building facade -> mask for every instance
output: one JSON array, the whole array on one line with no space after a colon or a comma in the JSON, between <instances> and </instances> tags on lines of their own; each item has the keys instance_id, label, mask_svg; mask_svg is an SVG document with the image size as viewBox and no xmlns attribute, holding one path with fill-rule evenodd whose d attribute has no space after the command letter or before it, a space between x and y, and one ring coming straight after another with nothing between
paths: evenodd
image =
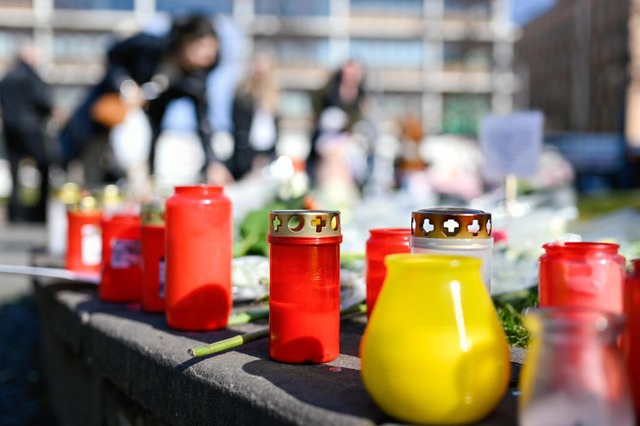
<instances>
[{"instance_id":1,"label":"building facade","mask_svg":"<svg viewBox=\"0 0 640 426\"><path fill-rule=\"evenodd\" d=\"M0 6L0 70L10 62L17 41L23 34L31 34L44 49L46 60L43 70L46 78L56 87L57 99L64 108L72 108L86 86L95 82L102 73L104 48L113 40L113 33L130 33L141 28L157 13L167 14L187 9L231 16L244 32L249 53L266 49L275 53L279 66L279 77L283 91L282 114L293 127L305 124L310 113L308 91L321 86L331 71L348 58L358 59L366 65L367 85L373 96L377 119L397 118L409 112L421 117L428 132L474 133L479 116L491 112L510 112L517 84L512 71L513 45L517 32L510 22L508 0L215 0L4 0Z\"/></svg>"},{"instance_id":2,"label":"building facade","mask_svg":"<svg viewBox=\"0 0 640 426\"><path fill-rule=\"evenodd\" d=\"M554 8L524 26L521 37L516 44L516 71L522 83L522 92L517 96L517 107L538 109L544 112L547 130L567 132L599 132L620 133L624 132L626 95L629 82L629 64L630 59L629 30L631 11L631 0L559 0Z\"/></svg>"}]
</instances>

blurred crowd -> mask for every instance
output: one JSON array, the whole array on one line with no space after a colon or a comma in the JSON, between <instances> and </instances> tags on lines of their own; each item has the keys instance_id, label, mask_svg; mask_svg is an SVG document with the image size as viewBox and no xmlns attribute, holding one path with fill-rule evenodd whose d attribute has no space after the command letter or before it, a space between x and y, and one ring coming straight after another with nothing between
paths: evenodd
<instances>
[{"instance_id":1,"label":"blurred crowd","mask_svg":"<svg viewBox=\"0 0 640 426\"><path fill-rule=\"evenodd\" d=\"M428 199L434 192L464 201L479 196L490 184L481 177L482 156L475 140L462 137L436 137L425 145L426 130L416 114L382 121L372 117L363 63L349 57L327 77L326 83L308 94L312 111L306 135L286 134L281 125L277 58L270 52L254 52L247 58L244 54L242 34L229 18L187 15L174 17L170 23L160 22L133 36L119 40L107 48L104 74L70 114L61 114L54 104L50 89L38 72L38 47L27 39L21 45L14 66L3 76L0 85L0 103L4 141L12 183L9 201L10 221L44 221L46 212L45 203L51 188L70 180L90 188L117 182L140 201L172 185L200 182L227 186L247 180L259 180L279 157L287 156L292 172L305 174L304 188L316 190L334 208L364 196L404 187L416 199ZM558 168L557 180L561 184L572 180L570 167Z\"/></svg>"}]
</instances>

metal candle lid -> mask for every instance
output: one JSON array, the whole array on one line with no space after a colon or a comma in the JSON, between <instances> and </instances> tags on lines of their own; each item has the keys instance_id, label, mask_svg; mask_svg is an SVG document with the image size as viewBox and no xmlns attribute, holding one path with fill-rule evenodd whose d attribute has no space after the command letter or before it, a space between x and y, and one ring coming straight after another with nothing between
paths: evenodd
<instances>
[{"instance_id":1,"label":"metal candle lid","mask_svg":"<svg viewBox=\"0 0 640 426\"><path fill-rule=\"evenodd\" d=\"M53 197L58 200L67 205L71 205L77 203L82 195L80 186L76 184L71 182L67 182L57 189L53 191Z\"/></svg>"},{"instance_id":2,"label":"metal candle lid","mask_svg":"<svg viewBox=\"0 0 640 426\"><path fill-rule=\"evenodd\" d=\"M272 210L269 215L270 224L269 231L269 236L296 237L330 237L341 236L340 211L314 210Z\"/></svg>"},{"instance_id":3,"label":"metal candle lid","mask_svg":"<svg viewBox=\"0 0 640 426\"><path fill-rule=\"evenodd\" d=\"M165 213L164 204L159 201L155 202L150 202L142 205L140 215L142 225L165 225Z\"/></svg>"},{"instance_id":4,"label":"metal candle lid","mask_svg":"<svg viewBox=\"0 0 640 426\"><path fill-rule=\"evenodd\" d=\"M74 212L95 212L100 210L100 207L96 198L92 196L88 195L84 195L75 203L68 206L68 210Z\"/></svg>"},{"instance_id":5,"label":"metal candle lid","mask_svg":"<svg viewBox=\"0 0 640 426\"><path fill-rule=\"evenodd\" d=\"M423 209L412 212L411 232L413 237L434 238L444 239L448 238L465 239L472 239L477 238L482 239L491 238L492 229L491 214L480 210L452 207L440 207L436 208Z\"/></svg>"}]
</instances>

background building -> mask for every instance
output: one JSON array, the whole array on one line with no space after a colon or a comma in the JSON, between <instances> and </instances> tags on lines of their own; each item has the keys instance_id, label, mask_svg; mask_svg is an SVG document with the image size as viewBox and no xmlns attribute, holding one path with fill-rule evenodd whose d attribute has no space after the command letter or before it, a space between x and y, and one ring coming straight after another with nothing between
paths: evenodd
<instances>
[{"instance_id":1,"label":"background building","mask_svg":"<svg viewBox=\"0 0 640 426\"><path fill-rule=\"evenodd\" d=\"M522 88L515 101L517 107L544 111L547 134L546 142L557 146L571 162L577 174L577 188L582 191L602 190L613 187L637 186L640 181L640 171L630 155L634 139L627 136L635 134L636 143L640 143L640 128L637 124L640 111L640 81L637 76L638 48L632 36L638 25L637 13L632 0L557 0L553 8L523 26L522 36L516 45L516 69Z\"/></svg>"},{"instance_id":2,"label":"background building","mask_svg":"<svg viewBox=\"0 0 640 426\"><path fill-rule=\"evenodd\" d=\"M376 119L394 118L410 112L420 115L428 132L474 133L478 117L488 112L510 112L516 83L511 69L515 31L510 22L508 0L320 0L300 1L278 0L94 0L4 0L0 6L0 72L11 60L16 42L22 34L33 34L46 53L45 77L55 85L59 105L68 111L78 100L84 87L96 81L101 74L104 49L112 40L113 35L130 33L142 27L157 13L169 13L189 9L231 16L246 34L248 50L271 49L279 60L281 85L284 90L282 113L290 126L304 126L310 111L307 92L322 85L329 73L348 57L359 59L367 66L367 83L374 96Z\"/></svg>"},{"instance_id":3,"label":"background building","mask_svg":"<svg viewBox=\"0 0 640 426\"><path fill-rule=\"evenodd\" d=\"M541 109L545 114L547 130L554 131L591 132L606 132L621 133L624 127L625 97L628 83L630 0L559 0L553 8L524 26L522 36L516 45L517 63L516 68L522 80L522 91L517 99L518 107Z\"/></svg>"}]
</instances>

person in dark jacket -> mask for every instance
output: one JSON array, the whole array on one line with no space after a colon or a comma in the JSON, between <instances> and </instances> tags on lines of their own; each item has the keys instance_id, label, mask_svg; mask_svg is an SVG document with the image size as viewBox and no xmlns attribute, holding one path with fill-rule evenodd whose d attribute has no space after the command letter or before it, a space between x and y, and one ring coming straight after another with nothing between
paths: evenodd
<instances>
[{"instance_id":1,"label":"person in dark jacket","mask_svg":"<svg viewBox=\"0 0 640 426\"><path fill-rule=\"evenodd\" d=\"M321 159L318 149L318 140L326 133L350 132L353 125L362 119L366 94L364 83L364 71L361 64L357 60L350 59L343 64L340 69L333 73L325 85L312 93L311 100L314 116L314 127L311 139L311 150L307 162L307 170L311 178L315 182L318 165Z\"/></svg>"},{"instance_id":2,"label":"person in dark jacket","mask_svg":"<svg viewBox=\"0 0 640 426\"><path fill-rule=\"evenodd\" d=\"M32 221L41 222L45 220L46 200L48 192L48 178L49 160L45 144L47 122L52 112L53 104L52 97L48 86L40 77L35 70L38 54L36 46L31 42L25 42L22 46L15 66L9 70L0 83L0 106L3 121L6 146L11 168L12 188L9 204L9 221ZM21 180L18 173L20 166L25 161L34 161L40 176L32 176L37 184L38 178L40 183L33 195L31 202L27 203L20 194Z\"/></svg>"},{"instance_id":3,"label":"person in dark jacket","mask_svg":"<svg viewBox=\"0 0 640 426\"><path fill-rule=\"evenodd\" d=\"M111 123L103 119L104 111L98 113L96 106L105 104L106 94L118 94L125 110L129 107L143 107L148 117L152 132L149 166L152 173L155 159L155 146L161 131L162 120L169 102L179 98L188 98L194 102L198 134L206 159L205 171L208 182L222 184L230 180L231 176L224 165L216 160L210 142L213 131L207 116L208 110L206 81L208 73L214 68L218 60L218 39L209 19L198 14L175 18L169 36L162 37L141 33L114 45L108 52L108 67L105 77L89 94L86 100L71 118L61 134L61 147L67 161L79 156L84 144L94 135L107 134L110 126L118 122L118 116ZM120 115L119 108L115 105L113 115Z\"/></svg>"}]
</instances>

